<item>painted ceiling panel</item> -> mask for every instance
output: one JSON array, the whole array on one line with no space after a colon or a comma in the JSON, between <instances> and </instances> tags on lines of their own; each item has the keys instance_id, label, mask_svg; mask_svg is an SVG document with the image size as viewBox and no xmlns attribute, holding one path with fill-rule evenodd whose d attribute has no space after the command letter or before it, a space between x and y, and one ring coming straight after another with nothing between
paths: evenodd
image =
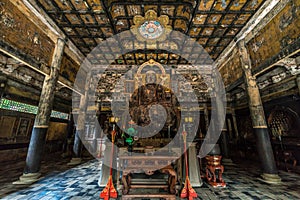
<instances>
[{"instance_id":1,"label":"painted ceiling panel","mask_svg":"<svg viewBox=\"0 0 300 200\"><path fill-rule=\"evenodd\" d=\"M149 10L153 10L157 12L158 16L166 14L169 18L169 24L173 29L181 32L193 38L206 49L208 50L211 57L215 59L221 54L224 49L260 7L264 1L260 0L189 0L182 1L176 0L141 0L137 1L127 0L106 0L108 1L92 0L35 0L38 6L45 10L46 12L57 24L74 43L82 53L86 55L98 44L110 37L119 33L130 29L133 24L133 17L137 15L145 16L145 13ZM153 50L153 58L163 60L168 64L175 63L169 54L165 59L160 59L158 55L160 54L159 50ZM129 62L135 61L135 64L139 64L142 60L147 61L149 56L146 56L140 59L135 56ZM122 57L114 62L122 64L127 62L119 60L126 58ZM149 54L149 52L144 52L144 54ZM178 59L177 63L182 62ZM111 48L107 51L113 51Z\"/></svg>"}]
</instances>

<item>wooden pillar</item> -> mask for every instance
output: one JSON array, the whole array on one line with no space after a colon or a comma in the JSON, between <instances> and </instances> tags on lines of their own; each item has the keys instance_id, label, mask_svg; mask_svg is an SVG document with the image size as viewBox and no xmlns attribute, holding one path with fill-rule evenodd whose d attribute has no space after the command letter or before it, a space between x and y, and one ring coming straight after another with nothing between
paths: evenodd
<instances>
[{"instance_id":1,"label":"wooden pillar","mask_svg":"<svg viewBox=\"0 0 300 200\"><path fill-rule=\"evenodd\" d=\"M230 140L234 138L233 136L233 132L232 127L231 120L229 117L226 122L227 122L227 127L229 139Z\"/></svg>"},{"instance_id":2,"label":"wooden pillar","mask_svg":"<svg viewBox=\"0 0 300 200\"><path fill-rule=\"evenodd\" d=\"M65 42L63 39L58 39L56 45L53 56L50 70L50 74L45 76L40 98L37 114L36 116L29 146L26 161L26 166L24 172L24 174L20 177L20 181L14 182L16 184L30 184L38 180L41 174L39 173L45 140L49 124L51 112L52 111L54 96L54 91L59 75L59 71L64 50Z\"/></svg>"},{"instance_id":3,"label":"wooden pillar","mask_svg":"<svg viewBox=\"0 0 300 200\"><path fill-rule=\"evenodd\" d=\"M239 135L238 131L237 124L236 116L234 108L231 108L231 112L233 123L233 128L237 139L239 139Z\"/></svg>"},{"instance_id":4,"label":"wooden pillar","mask_svg":"<svg viewBox=\"0 0 300 200\"><path fill-rule=\"evenodd\" d=\"M83 146L80 138L83 138L80 136L83 136L85 129L85 125L87 108L89 97L88 99L89 93L89 88L91 80L91 72L88 72L86 77L85 84L85 91L83 95L81 95L79 109L79 113L78 113L76 130L74 140L73 151L74 155L70 162L69 161L68 165L76 165L81 163L81 155Z\"/></svg>"},{"instance_id":5,"label":"wooden pillar","mask_svg":"<svg viewBox=\"0 0 300 200\"><path fill-rule=\"evenodd\" d=\"M5 77L0 76L0 101L2 98L5 90L7 79L6 77Z\"/></svg>"},{"instance_id":6,"label":"wooden pillar","mask_svg":"<svg viewBox=\"0 0 300 200\"><path fill-rule=\"evenodd\" d=\"M229 147L228 136L228 132L226 124L226 120L224 123L224 127L221 132L221 142L222 140L221 145L223 158L229 158Z\"/></svg>"},{"instance_id":7,"label":"wooden pillar","mask_svg":"<svg viewBox=\"0 0 300 200\"><path fill-rule=\"evenodd\" d=\"M65 140L63 148L63 152L62 157L67 157L71 155L71 153L70 146L72 142L72 138L74 133L74 122L73 113L71 112L70 111L69 118L67 129L67 138Z\"/></svg>"},{"instance_id":8,"label":"wooden pillar","mask_svg":"<svg viewBox=\"0 0 300 200\"><path fill-rule=\"evenodd\" d=\"M209 115L207 105L207 103L204 103L203 106L204 110L204 114L205 124L206 134L207 134L209 126Z\"/></svg>"},{"instance_id":9,"label":"wooden pillar","mask_svg":"<svg viewBox=\"0 0 300 200\"><path fill-rule=\"evenodd\" d=\"M298 76L296 80L297 80L297 84L299 92L299 96L300 94L300 76Z\"/></svg>"},{"instance_id":10,"label":"wooden pillar","mask_svg":"<svg viewBox=\"0 0 300 200\"><path fill-rule=\"evenodd\" d=\"M263 173L262 176L262 180L268 183L277 183L281 182L276 166L273 153L267 126L263 106L255 77L252 76L251 67L251 63L249 55L244 41L239 41L238 46L243 73L246 86L246 90L248 95L249 105L253 128L255 131L257 143L256 143L259 156L261 161Z\"/></svg>"}]
</instances>

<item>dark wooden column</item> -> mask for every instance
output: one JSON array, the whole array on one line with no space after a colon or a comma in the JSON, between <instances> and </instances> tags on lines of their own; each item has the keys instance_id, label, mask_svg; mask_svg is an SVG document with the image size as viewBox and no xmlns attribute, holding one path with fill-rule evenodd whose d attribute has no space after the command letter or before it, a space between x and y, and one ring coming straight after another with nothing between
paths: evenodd
<instances>
[{"instance_id":1,"label":"dark wooden column","mask_svg":"<svg viewBox=\"0 0 300 200\"><path fill-rule=\"evenodd\" d=\"M83 145L81 139L84 133L85 129L85 125L87 109L88 102L89 98L89 88L91 80L91 72L88 72L86 77L85 84L85 91L83 95L81 95L79 109L79 113L78 113L76 129L74 140L73 151L74 155L70 162L69 161L68 165L76 165L81 163L81 157Z\"/></svg>"},{"instance_id":2,"label":"dark wooden column","mask_svg":"<svg viewBox=\"0 0 300 200\"><path fill-rule=\"evenodd\" d=\"M226 125L226 121L225 119L223 130L222 128L221 135L221 142L222 154L224 159L228 159L229 157L229 143L228 138L229 140L228 134L228 130Z\"/></svg>"},{"instance_id":3,"label":"dark wooden column","mask_svg":"<svg viewBox=\"0 0 300 200\"><path fill-rule=\"evenodd\" d=\"M0 76L0 101L2 99L5 89L7 80L6 77L4 77Z\"/></svg>"},{"instance_id":4,"label":"dark wooden column","mask_svg":"<svg viewBox=\"0 0 300 200\"><path fill-rule=\"evenodd\" d=\"M72 142L72 138L74 134L74 119L72 111L71 113L70 111L69 118L67 129L67 138L65 140L63 148L63 152L62 157L67 157L71 155L71 152L70 147Z\"/></svg>"},{"instance_id":5,"label":"dark wooden column","mask_svg":"<svg viewBox=\"0 0 300 200\"><path fill-rule=\"evenodd\" d=\"M209 115L208 110L207 103L204 103L203 106L204 110L204 114L205 126L206 134L207 134L209 126Z\"/></svg>"},{"instance_id":6,"label":"dark wooden column","mask_svg":"<svg viewBox=\"0 0 300 200\"><path fill-rule=\"evenodd\" d=\"M298 76L296 80L297 80L297 84L299 92L299 96L300 94L300 76Z\"/></svg>"},{"instance_id":7,"label":"dark wooden column","mask_svg":"<svg viewBox=\"0 0 300 200\"><path fill-rule=\"evenodd\" d=\"M64 50L65 41L61 39L58 39L56 45L54 52L50 69L50 74L45 76L40 98L37 114L36 116L29 146L26 161L26 166L24 172L24 174L20 177L20 181L14 183L19 184L30 184L34 182L39 178L41 174L39 173L45 140L46 134L48 129L50 118L51 113L53 105L54 95L54 91L59 75L59 71Z\"/></svg>"},{"instance_id":8,"label":"dark wooden column","mask_svg":"<svg viewBox=\"0 0 300 200\"><path fill-rule=\"evenodd\" d=\"M237 126L237 122L236 118L235 109L233 108L231 108L231 112L233 123L233 129L235 133L236 138L239 139L239 135Z\"/></svg>"},{"instance_id":9,"label":"dark wooden column","mask_svg":"<svg viewBox=\"0 0 300 200\"><path fill-rule=\"evenodd\" d=\"M226 122L227 124L227 128L228 132L229 140L235 138L233 136L232 123L231 124L232 120L229 118L227 118Z\"/></svg>"},{"instance_id":10,"label":"dark wooden column","mask_svg":"<svg viewBox=\"0 0 300 200\"><path fill-rule=\"evenodd\" d=\"M282 181L278 175L277 168L275 162L266 121L262 102L260 96L259 89L256 82L256 78L252 76L251 67L251 63L249 55L244 41L240 41L238 44L239 53L240 55L240 59L243 71L244 79L246 85L246 89L248 96L249 104L249 108L251 116L253 128L255 132L256 136L257 143L256 143L259 156L261 161L263 173L262 176L262 180L268 183L278 183Z\"/></svg>"}]
</instances>

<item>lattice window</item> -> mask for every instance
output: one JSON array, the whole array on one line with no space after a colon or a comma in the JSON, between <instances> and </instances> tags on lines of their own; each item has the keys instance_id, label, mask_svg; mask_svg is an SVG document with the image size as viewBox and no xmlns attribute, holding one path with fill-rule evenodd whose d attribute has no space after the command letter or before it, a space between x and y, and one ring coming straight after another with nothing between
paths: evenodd
<instances>
[{"instance_id":1,"label":"lattice window","mask_svg":"<svg viewBox=\"0 0 300 200\"><path fill-rule=\"evenodd\" d=\"M33 114L37 114L38 107L23 103L10 100L6 99L1 99L0 104L0 108L3 109L15 111L20 112ZM55 118L64 119L68 119L68 114L52 110L51 115L51 117Z\"/></svg>"},{"instance_id":2,"label":"lattice window","mask_svg":"<svg viewBox=\"0 0 300 200\"><path fill-rule=\"evenodd\" d=\"M291 130L294 123L294 118L288 110L274 110L269 117L268 122L269 126L273 136L277 137L280 136L285 136L289 135L289 131Z\"/></svg>"}]
</instances>

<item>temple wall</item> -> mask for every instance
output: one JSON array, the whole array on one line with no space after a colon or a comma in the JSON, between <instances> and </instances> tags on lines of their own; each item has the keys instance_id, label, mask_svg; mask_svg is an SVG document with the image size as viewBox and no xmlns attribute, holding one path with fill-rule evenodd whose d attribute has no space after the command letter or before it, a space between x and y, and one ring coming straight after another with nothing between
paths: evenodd
<instances>
[{"instance_id":1,"label":"temple wall","mask_svg":"<svg viewBox=\"0 0 300 200\"><path fill-rule=\"evenodd\" d=\"M31 114L23 113L12 111L4 110L0 109L0 162L10 161L17 160L21 160L26 158L27 150L29 144L31 132L33 127L34 117L35 115ZM62 150L62 145L67 136L67 121L57 121L51 118L50 126L47 133L46 139L46 143L44 153L49 153L58 152Z\"/></svg>"}]
</instances>

